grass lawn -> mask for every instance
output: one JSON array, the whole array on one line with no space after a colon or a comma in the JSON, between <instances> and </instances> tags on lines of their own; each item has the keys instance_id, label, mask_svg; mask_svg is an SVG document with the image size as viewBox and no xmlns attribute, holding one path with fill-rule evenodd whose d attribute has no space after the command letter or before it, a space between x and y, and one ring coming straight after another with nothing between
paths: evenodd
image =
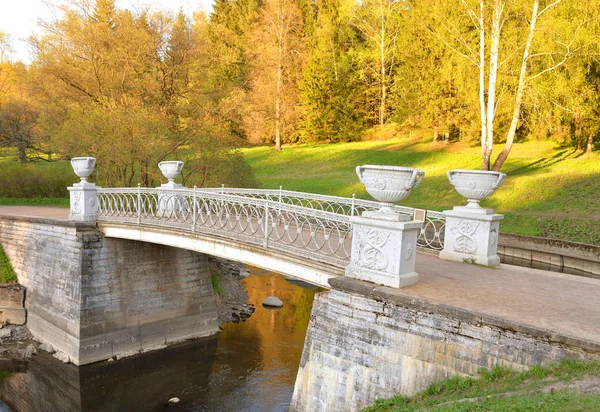
<instances>
[{"instance_id":1,"label":"grass lawn","mask_svg":"<svg viewBox=\"0 0 600 412\"><path fill-rule=\"evenodd\" d=\"M397 396L389 399L377 401L374 405L363 410L363 412L401 412L431 410L443 412L458 411L549 411L600 411L600 387L590 393L580 388L593 386L600 376L600 367L596 362L588 363L569 361L564 362L546 367L535 366L524 372L516 372L504 367L495 367L490 370L482 370L477 378L467 377L453 377L431 385L424 391L412 397Z\"/></svg>"},{"instance_id":2,"label":"grass lawn","mask_svg":"<svg viewBox=\"0 0 600 412\"><path fill-rule=\"evenodd\" d=\"M275 189L282 185L285 189L349 197L353 194L360 198L370 198L354 172L356 165L372 164L410 166L424 170L426 174L422 183L402 204L409 206L435 210L444 210L466 202L447 181L446 172L452 169L480 169L480 147L458 143L447 144L419 138L399 138L393 140L321 145L287 145L280 153L267 146L242 149L244 156L262 187ZM503 186L491 197L483 201L482 205L491 207L506 216L501 223L502 232L548 237L600 245L600 154L596 152L589 156L569 148L562 148L551 142L533 142L516 143L502 170L509 176ZM10 204L68 206L66 187L76 180L67 161L53 163L39 162L26 168L42 171L48 178L44 180L37 176L33 187L43 189L54 182L59 185L65 197L35 198L11 195L3 197L0 192L0 204ZM15 160L5 151L0 151L0 173L12 171L9 162ZM29 182L25 181L22 186L28 187Z\"/></svg>"},{"instance_id":3,"label":"grass lawn","mask_svg":"<svg viewBox=\"0 0 600 412\"><path fill-rule=\"evenodd\" d=\"M17 282L17 277L6 255L2 246L0 244L0 282L2 283L13 282Z\"/></svg>"},{"instance_id":4,"label":"grass lawn","mask_svg":"<svg viewBox=\"0 0 600 412\"><path fill-rule=\"evenodd\" d=\"M426 171L422 184L401 204L440 211L467 202L456 192L446 177L446 171L453 169L480 169L480 148L458 143L448 145L419 139L402 138L393 140L322 145L301 145L285 146L279 154L271 147L247 147L243 152L257 179L264 188L278 188L281 184L285 189L341 196L369 197L353 170L358 165L371 164L412 166ZM505 232L557 238L588 243L600 244L600 229L597 220L600 216L600 154L594 153L589 157L580 152L576 153L571 148L561 148L550 142L517 143L502 170L508 175L506 182L494 195L482 202L483 206L491 207L506 215L500 229Z\"/></svg>"}]
</instances>

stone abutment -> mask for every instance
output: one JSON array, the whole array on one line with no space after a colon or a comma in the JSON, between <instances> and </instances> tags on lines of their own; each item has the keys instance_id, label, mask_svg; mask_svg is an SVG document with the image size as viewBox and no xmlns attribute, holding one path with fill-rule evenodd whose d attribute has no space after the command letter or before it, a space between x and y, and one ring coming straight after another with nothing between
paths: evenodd
<instances>
[{"instance_id":1,"label":"stone abutment","mask_svg":"<svg viewBox=\"0 0 600 412\"><path fill-rule=\"evenodd\" d=\"M21 284L27 288L26 303L28 328L36 339L66 354L74 364L81 365L116 357L121 357L163 347L170 343L217 333L218 327L215 300L212 290L207 255L182 249L130 240L107 238L93 224L33 218L2 216L0 220L0 242L11 262Z\"/></svg>"},{"instance_id":2,"label":"stone abutment","mask_svg":"<svg viewBox=\"0 0 600 412\"><path fill-rule=\"evenodd\" d=\"M456 375L476 375L479 369L502 365L521 370L533 365L545 365L565 359L600 360L600 345L587 341L508 321L401 295L397 289L383 287L355 279L337 278L330 281L332 290L316 295L293 395L290 411L355 411L371 405L378 399L388 398L398 394L410 396L424 389L432 383Z\"/></svg>"}]
</instances>

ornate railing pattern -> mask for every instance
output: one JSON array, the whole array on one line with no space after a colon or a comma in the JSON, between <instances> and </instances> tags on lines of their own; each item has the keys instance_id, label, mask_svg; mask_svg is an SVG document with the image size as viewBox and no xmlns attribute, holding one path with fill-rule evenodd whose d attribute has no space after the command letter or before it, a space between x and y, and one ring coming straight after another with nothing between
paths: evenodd
<instances>
[{"instance_id":1,"label":"ornate railing pattern","mask_svg":"<svg viewBox=\"0 0 600 412\"><path fill-rule=\"evenodd\" d=\"M226 238L231 238L277 251L283 251L297 256L331 264L342 269L348 264L350 256L352 227L349 221L349 216L272 200L267 197L219 193L197 189L166 190L162 189L130 188L106 189L98 189L99 212L98 221L111 221L169 227L175 227L194 232L206 233Z\"/></svg>"},{"instance_id":2,"label":"ornate railing pattern","mask_svg":"<svg viewBox=\"0 0 600 412\"><path fill-rule=\"evenodd\" d=\"M167 190L139 188L98 189L99 210L98 220L172 227L234 239L326 263L342 268L348 264L350 258L352 229L350 217L359 215L363 212L379 210L381 203L361 199L319 195L292 191L224 188ZM443 213L428 211L417 243L420 248L435 251L442 250L445 219ZM403 214L413 215L414 209L395 205L394 209Z\"/></svg>"},{"instance_id":3,"label":"ornate railing pattern","mask_svg":"<svg viewBox=\"0 0 600 412\"><path fill-rule=\"evenodd\" d=\"M350 198L323 195L279 189L249 189L220 187L222 188L203 188L202 191L261 199L313 209L349 216L359 216L365 211L377 211L381 206L380 202L358 199L354 197ZM419 248L436 252L443 249L444 239L445 217L443 213L428 210L425 215L425 219L417 243ZM395 205L394 210L401 214L412 216L415 214L415 208Z\"/></svg>"}]
</instances>

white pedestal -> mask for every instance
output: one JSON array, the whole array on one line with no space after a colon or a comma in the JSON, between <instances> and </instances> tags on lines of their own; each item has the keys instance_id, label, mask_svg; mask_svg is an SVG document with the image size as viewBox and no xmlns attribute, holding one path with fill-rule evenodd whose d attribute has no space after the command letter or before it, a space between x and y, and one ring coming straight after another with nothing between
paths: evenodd
<instances>
[{"instance_id":1,"label":"white pedestal","mask_svg":"<svg viewBox=\"0 0 600 412\"><path fill-rule=\"evenodd\" d=\"M417 239L423 222L409 221L407 217L379 216L375 213L367 214L368 217L354 217L350 220L353 225L353 232L351 260L345 271L346 276L387 286L399 288L411 285L418 281L418 274L414 271Z\"/></svg>"},{"instance_id":2,"label":"white pedestal","mask_svg":"<svg viewBox=\"0 0 600 412\"><path fill-rule=\"evenodd\" d=\"M158 213L166 217L170 215L174 212L181 212L186 210L185 204L186 204L184 196L174 194L164 192L166 193L159 193L158 198ZM166 183L157 188L168 190L184 189L187 188L180 184L172 182Z\"/></svg>"},{"instance_id":3,"label":"white pedestal","mask_svg":"<svg viewBox=\"0 0 600 412\"><path fill-rule=\"evenodd\" d=\"M83 181L68 188L70 195L70 209L69 220L78 221L96 221L98 209L98 195L97 191L100 187L85 181Z\"/></svg>"},{"instance_id":4,"label":"white pedestal","mask_svg":"<svg viewBox=\"0 0 600 412\"><path fill-rule=\"evenodd\" d=\"M497 266L501 262L497 252L499 228L499 222L505 216L493 213L492 209L476 209L465 207L456 207L451 211L443 211L446 217L444 247L439 256L442 259L463 262L475 263L488 266Z\"/></svg>"}]
</instances>

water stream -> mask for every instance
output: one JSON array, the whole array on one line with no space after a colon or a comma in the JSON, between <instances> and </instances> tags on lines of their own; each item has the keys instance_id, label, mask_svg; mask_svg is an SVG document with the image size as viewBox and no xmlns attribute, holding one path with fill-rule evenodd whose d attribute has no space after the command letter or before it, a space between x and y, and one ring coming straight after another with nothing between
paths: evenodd
<instances>
[{"instance_id":1,"label":"water stream","mask_svg":"<svg viewBox=\"0 0 600 412\"><path fill-rule=\"evenodd\" d=\"M117 361L97 363L78 368L73 365L65 365L46 353L41 353L31 362L0 361L0 397L6 405L0 404L0 411L30 412L49 411L207 411L235 412L240 411L288 411L314 296L318 290L298 286L275 274L254 270L244 282L249 296L249 303L256 304L256 312L244 322L224 324L218 336L173 346L167 349ZM269 295L276 295L285 303L283 308L271 311L260 304ZM178 397L181 401L173 406L168 406L168 399Z\"/></svg>"}]
</instances>

